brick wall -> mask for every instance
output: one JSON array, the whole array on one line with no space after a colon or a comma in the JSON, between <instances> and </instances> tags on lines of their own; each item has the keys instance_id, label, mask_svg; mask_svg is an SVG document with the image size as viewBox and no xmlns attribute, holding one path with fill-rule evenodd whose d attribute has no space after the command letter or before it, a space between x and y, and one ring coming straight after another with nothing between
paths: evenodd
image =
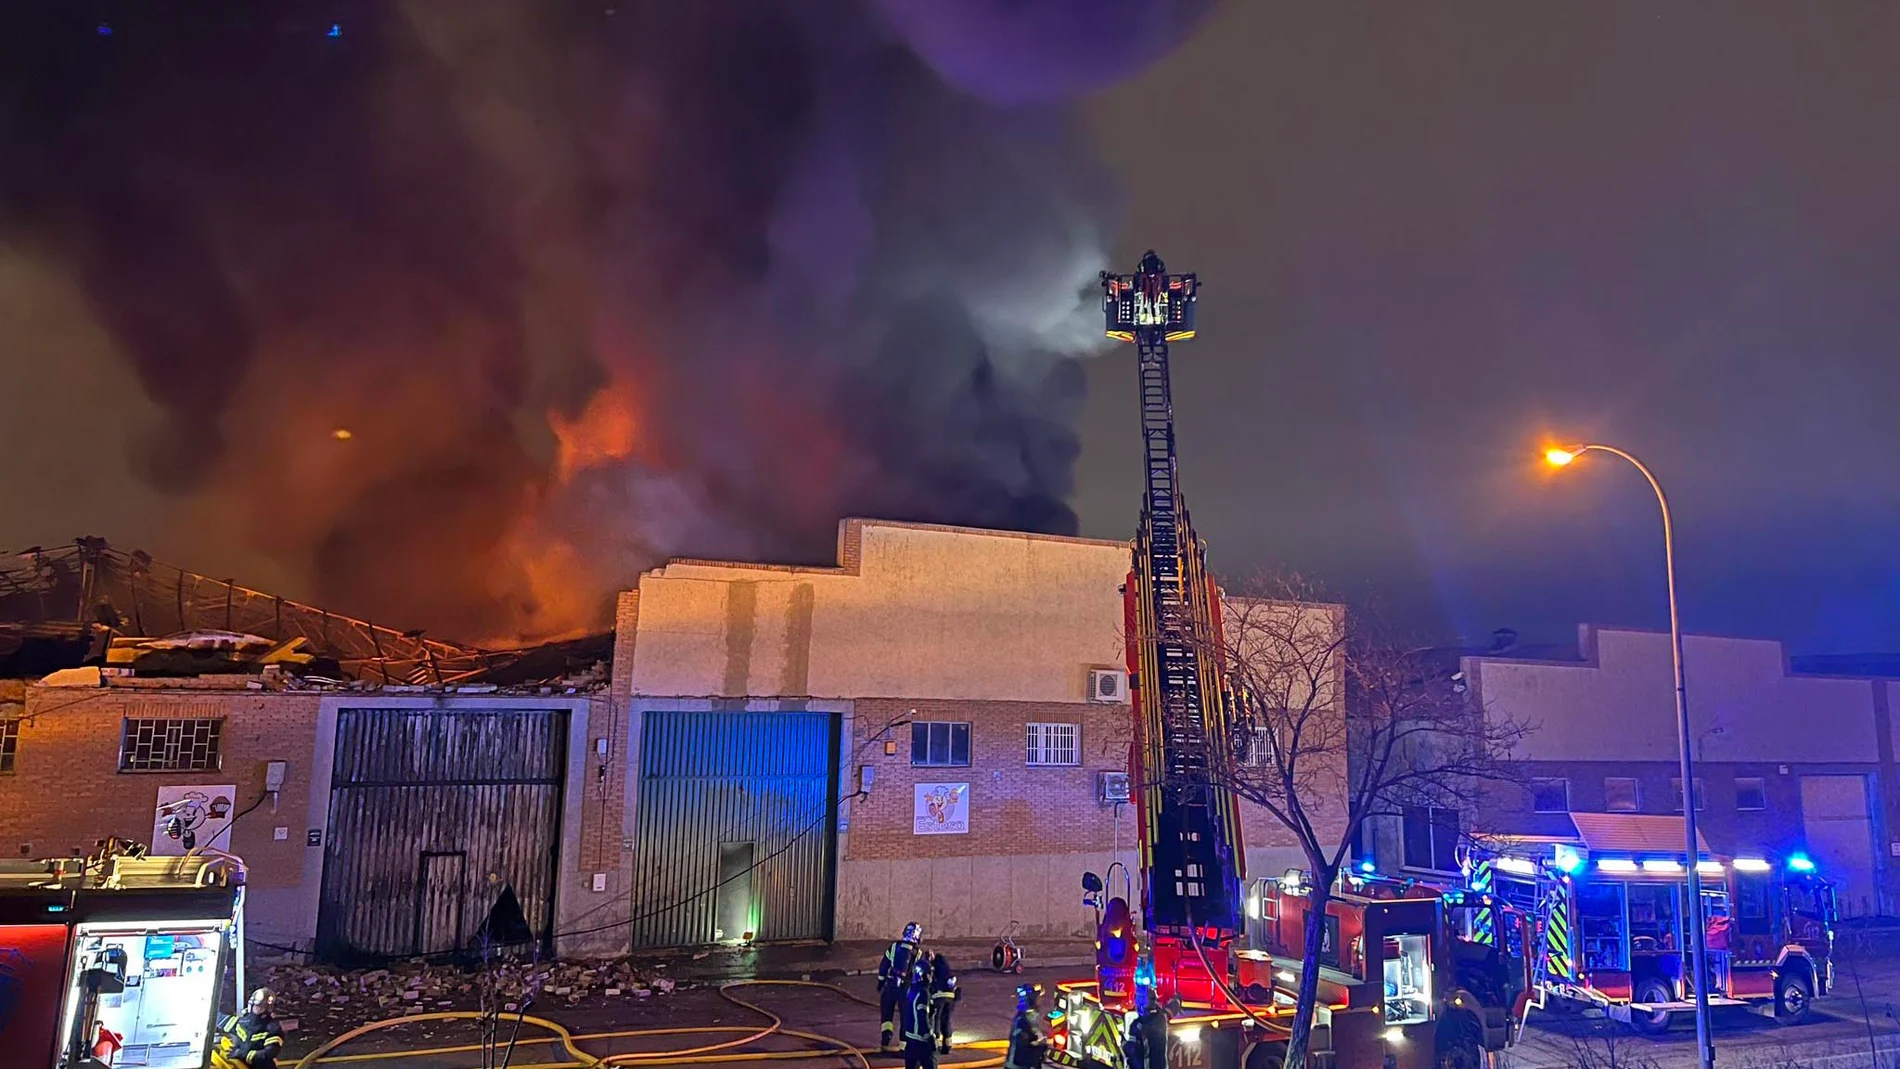
<instances>
[{"instance_id":1,"label":"brick wall","mask_svg":"<svg viewBox=\"0 0 1900 1069\"><path fill-rule=\"evenodd\" d=\"M853 801L846 859L852 860L1034 854L1108 850L1114 845L1114 808L1099 803L1096 782L1098 772L1126 770L1131 714L1127 705L898 699L860 699L856 701L851 751L858 755L844 774L844 794L855 788L858 765L875 768L875 782L868 797ZM920 782L970 782L968 835L914 835L914 785ZM899 719L971 723L971 765L967 767L912 767L910 725L884 729L884 725ZM1030 721L1080 724L1080 765L1070 767L1028 766L1026 760L1026 726ZM1123 846L1133 848L1132 809L1122 815ZM886 755L882 738L896 742L896 754Z\"/></svg>"},{"instance_id":2,"label":"brick wall","mask_svg":"<svg viewBox=\"0 0 1900 1069\"><path fill-rule=\"evenodd\" d=\"M246 919L254 936L268 941L303 937L308 924L297 905L305 896L305 834L319 697L314 694L220 689L215 680L170 681L164 690L119 685L98 689L28 687L14 772L0 776L0 850L12 857L89 853L96 841L112 835L151 844L158 787L162 785L236 785L235 812L258 806L235 822L229 835L214 844L245 859L252 896ZM222 718L221 767L214 772L118 772L124 718ZM274 807L264 795L265 765L274 759L288 762L286 780ZM274 829L284 828L284 839L275 839Z\"/></svg>"},{"instance_id":3,"label":"brick wall","mask_svg":"<svg viewBox=\"0 0 1900 1069\"><path fill-rule=\"evenodd\" d=\"M1804 834L1799 774L1815 770L1809 767L1756 763L1697 762L1695 775L1703 782L1705 805L1697 812L1698 831L1717 854L1781 853L1802 843ZM1679 776L1679 766L1667 762L1523 762L1518 766L1524 776L1567 779L1571 812L1606 813L1605 778L1613 777L1638 780L1639 814L1677 814L1674 782ZM1560 815L1534 813L1528 789L1502 785L1492 793L1496 804L1484 812L1480 829L1557 835L1568 822ZM1767 807L1758 811L1738 809L1736 782L1741 776L1762 779ZM1781 767L1788 767L1791 774L1780 774ZM1860 772L1873 773L1871 765Z\"/></svg>"},{"instance_id":4,"label":"brick wall","mask_svg":"<svg viewBox=\"0 0 1900 1069\"><path fill-rule=\"evenodd\" d=\"M1115 808L1099 802L1097 776L1102 771L1126 771L1133 713L1128 705L1116 704L887 699L857 699L851 750L859 755L844 772L844 794L855 788L858 765L875 768L875 783L868 797L852 802L847 860L1084 852L1135 848L1135 817L1132 806L1123 807L1118 839ZM910 725L883 729L895 719L966 721L972 725L970 767L912 767ZM970 832L966 835L916 835L913 826L916 782L970 782ZM1081 724L1080 765L1072 767L1029 766L1026 761L1026 725L1032 721ZM1264 810L1242 803L1242 836L1248 851L1296 846L1296 839ZM1317 819L1329 827L1343 819L1322 812ZM886 755L883 738L896 742L896 754Z\"/></svg>"}]
</instances>

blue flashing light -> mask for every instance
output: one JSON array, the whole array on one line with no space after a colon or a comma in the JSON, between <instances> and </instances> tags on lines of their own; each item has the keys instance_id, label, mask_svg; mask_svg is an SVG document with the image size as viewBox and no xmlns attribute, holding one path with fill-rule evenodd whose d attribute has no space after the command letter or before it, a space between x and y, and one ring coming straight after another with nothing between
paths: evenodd
<instances>
[{"instance_id":1,"label":"blue flashing light","mask_svg":"<svg viewBox=\"0 0 1900 1069\"><path fill-rule=\"evenodd\" d=\"M1360 861L1358 867L1362 873L1371 873L1375 872L1376 867L1374 862L1369 859Z\"/></svg>"},{"instance_id":2,"label":"blue flashing light","mask_svg":"<svg viewBox=\"0 0 1900 1069\"><path fill-rule=\"evenodd\" d=\"M1583 860L1576 850L1561 844L1555 846L1553 852L1553 863L1555 867L1565 874L1573 874L1583 866Z\"/></svg>"},{"instance_id":3,"label":"blue flashing light","mask_svg":"<svg viewBox=\"0 0 1900 1069\"><path fill-rule=\"evenodd\" d=\"M327 32L326 36L333 38L337 38L341 36L341 29L339 23L332 23Z\"/></svg>"},{"instance_id":4,"label":"blue flashing light","mask_svg":"<svg viewBox=\"0 0 1900 1069\"><path fill-rule=\"evenodd\" d=\"M67 908L65 904L56 904L49 904L45 907L47 912L52 913L66 912Z\"/></svg>"},{"instance_id":5,"label":"blue flashing light","mask_svg":"<svg viewBox=\"0 0 1900 1069\"><path fill-rule=\"evenodd\" d=\"M100 36L108 36L112 35L113 31L109 24L101 23L96 26L96 33Z\"/></svg>"},{"instance_id":6,"label":"blue flashing light","mask_svg":"<svg viewBox=\"0 0 1900 1069\"><path fill-rule=\"evenodd\" d=\"M1802 853L1796 853L1789 856L1787 866L1790 871L1799 872L1813 872L1816 868L1815 863L1806 855Z\"/></svg>"}]
</instances>

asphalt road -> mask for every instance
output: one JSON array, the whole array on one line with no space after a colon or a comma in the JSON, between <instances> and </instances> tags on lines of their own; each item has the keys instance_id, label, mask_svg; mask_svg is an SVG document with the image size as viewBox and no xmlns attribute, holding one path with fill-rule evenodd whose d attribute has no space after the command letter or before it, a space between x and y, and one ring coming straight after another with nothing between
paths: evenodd
<instances>
[{"instance_id":1,"label":"asphalt road","mask_svg":"<svg viewBox=\"0 0 1900 1069\"><path fill-rule=\"evenodd\" d=\"M1738 1069L1857 1069L1877 1064L1869 1044L1881 1051L1882 1069L1900 1069L1900 1043L1900 960L1888 959L1862 964L1858 996L1850 971L1844 968L1832 997L1817 1001L1815 1022L1787 1028L1739 1009L1722 1012L1716 1020L1717 1064ZM732 1003L711 987L677 991L669 998L565 1007L555 1015L589 1054L683 1052L641 1063L651 1065L697 1064L683 1051L741 1039L769 1023L760 1013ZM1696 1064L1693 1023L1685 1017L1670 1034L1657 1038L1638 1037L1610 1020L1552 1012L1536 1014L1525 1040L1506 1057L1504 1069L1552 1069L1592 1065L1606 1069L1673 1069ZM333 1053L344 1057L317 1063L331 1069L481 1069L482 1057L475 1049L406 1054L407 1050L473 1044L478 1038L470 1021L406 1023L356 1041ZM869 1049L877 1041L876 1011L830 989L767 985L739 988L731 992L783 1018L785 1026ZM1010 1024L1016 978L986 972L967 974L955 1024L958 1045L989 1040L988 1049L965 1049L945 1063L993 1061ZM753 1058L728 1064L765 1069L809 1069L857 1063L828 1057L770 1058L770 1052L810 1052L821 1043L779 1035L726 1053L749 1052ZM512 1069L542 1069L574 1063L562 1046L541 1032L525 1027L511 1062ZM860 976L836 981L844 990L866 1000L873 999L873 980ZM1079 975L1073 968L1032 970L1023 977L1048 984ZM324 1037L295 1035L284 1069ZM728 1032L658 1032L662 1030L729 1028ZM872 1056L872 1065L900 1064L894 1059Z\"/></svg>"}]
</instances>

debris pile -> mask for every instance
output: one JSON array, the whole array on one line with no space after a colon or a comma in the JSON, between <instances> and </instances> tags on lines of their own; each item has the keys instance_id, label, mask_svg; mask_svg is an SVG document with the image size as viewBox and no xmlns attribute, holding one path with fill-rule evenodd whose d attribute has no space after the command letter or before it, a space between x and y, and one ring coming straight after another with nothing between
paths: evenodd
<instances>
[{"instance_id":1,"label":"debris pile","mask_svg":"<svg viewBox=\"0 0 1900 1069\"><path fill-rule=\"evenodd\" d=\"M278 1018L297 1022L298 1029L330 1036L371 1021L404 1015L481 1009L483 983L491 984L505 1013L520 1008L526 992L533 991L532 1006L542 1010L580 1006L584 1000L646 999L673 993L677 984L664 975L664 963L641 962L638 968L628 959L550 962L502 961L484 968L436 964L414 959L383 968L352 971L319 965L281 965L272 970L269 983L276 995Z\"/></svg>"}]
</instances>

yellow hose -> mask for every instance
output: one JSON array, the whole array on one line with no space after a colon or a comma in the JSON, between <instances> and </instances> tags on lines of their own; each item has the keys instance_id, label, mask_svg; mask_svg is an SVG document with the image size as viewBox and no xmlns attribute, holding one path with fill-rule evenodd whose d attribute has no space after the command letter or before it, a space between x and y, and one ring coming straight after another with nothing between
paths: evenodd
<instances>
[{"instance_id":1,"label":"yellow hose","mask_svg":"<svg viewBox=\"0 0 1900 1069\"><path fill-rule=\"evenodd\" d=\"M858 1048L845 1041L819 1033L788 1028L776 1013L733 994L733 989L751 986L811 987L831 991L861 1005L872 1006L876 1004L832 983L797 980L745 980L722 985L718 993L728 1001L770 1020L765 1027L713 1026L615 1031L575 1035L559 1023L541 1017L518 1014L497 1014L498 1021L517 1021L553 1032L553 1039L527 1039L528 1044L559 1042L570 1057L569 1061L520 1064L511 1069L606 1069L619 1066L715 1064L823 1057L854 1059L862 1069L870 1069L868 1055L880 1052L875 1048ZM349 1055L329 1055L333 1050L364 1035L406 1023L483 1018L477 1011L445 1011L410 1015L371 1022L332 1038L302 1057L292 1069L309 1069L318 1064L366 1062L391 1058L433 1056L482 1050L478 1043ZM703 1035L714 1033L746 1033L742 1038L666 1051L640 1051L602 1057L589 1054L575 1045L578 1040L648 1036ZM734 1049L756 1043L775 1035L805 1040L829 1048L819 1050L738 1052ZM974 1060L939 1063L946 1069L990 1069L1002 1064L1001 1054ZM996 1049L988 1042L972 1045L977 1049Z\"/></svg>"}]
</instances>

